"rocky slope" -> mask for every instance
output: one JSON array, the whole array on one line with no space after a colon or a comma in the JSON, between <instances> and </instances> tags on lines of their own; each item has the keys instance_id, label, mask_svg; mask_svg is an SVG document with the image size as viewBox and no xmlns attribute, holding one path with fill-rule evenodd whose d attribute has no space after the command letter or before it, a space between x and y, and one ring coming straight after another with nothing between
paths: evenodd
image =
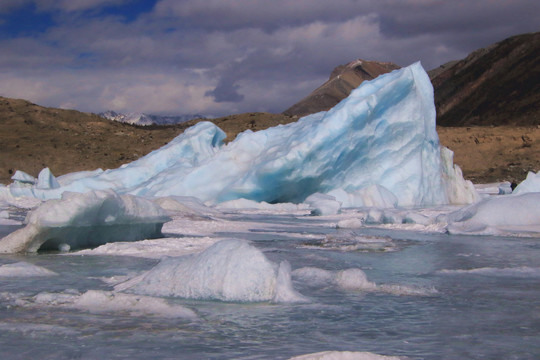
<instances>
[{"instance_id":1,"label":"rocky slope","mask_svg":"<svg viewBox=\"0 0 540 360\"><path fill-rule=\"evenodd\" d=\"M340 101L348 96L352 90L359 86L364 80L371 80L382 74L387 73L400 67L396 65L388 62L367 61L359 59L345 65L341 65L335 68L326 82L303 99L283 112L284 115L299 116L303 116L321 111L325 111L330 109Z\"/></svg>"},{"instance_id":2,"label":"rocky slope","mask_svg":"<svg viewBox=\"0 0 540 360\"><path fill-rule=\"evenodd\" d=\"M518 35L474 52L462 60L444 65L429 72L434 87L435 99L437 110L437 123L444 126L501 125L518 125L523 126L540 124L540 32L537 33Z\"/></svg>"}]
</instances>

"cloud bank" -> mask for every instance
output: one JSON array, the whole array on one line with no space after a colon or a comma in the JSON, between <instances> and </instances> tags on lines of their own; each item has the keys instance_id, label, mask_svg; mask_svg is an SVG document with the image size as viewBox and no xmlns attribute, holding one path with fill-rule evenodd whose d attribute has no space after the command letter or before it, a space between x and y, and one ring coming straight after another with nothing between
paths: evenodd
<instances>
[{"instance_id":1,"label":"cloud bank","mask_svg":"<svg viewBox=\"0 0 540 360\"><path fill-rule=\"evenodd\" d=\"M299 100L325 81L333 68L358 58L394 62L403 67L420 59L427 70L451 60L461 58L474 50L516 34L538 31L539 2L535 0L487 0L465 1L405 0L338 0L331 2L320 0L273 1L253 0L61 0L5 0L0 3L0 95L27 99L42 105L69 108L92 112L108 110L133 111L162 114L202 113L215 116L241 112L258 111L281 112Z\"/></svg>"}]
</instances>

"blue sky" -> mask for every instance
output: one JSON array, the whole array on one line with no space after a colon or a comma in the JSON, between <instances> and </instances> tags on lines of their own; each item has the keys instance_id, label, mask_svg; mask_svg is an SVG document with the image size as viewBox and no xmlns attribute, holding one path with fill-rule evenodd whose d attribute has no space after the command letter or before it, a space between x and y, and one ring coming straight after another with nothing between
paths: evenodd
<instances>
[{"instance_id":1,"label":"blue sky","mask_svg":"<svg viewBox=\"0 0 540 360\"><path fill-rule=\"evenodd\" d=\"M420 60L427 71L450 60L463 58L473 50L521 33L540 31L540 2L536 0L443 0L187 0L1 0L0 9L0 96L22 98L46 106L69 108L92 112L108 110L162 114L200 113L214 116L253 111L281 112L302 98L326 80L334 67L358 59L389 61L405 66Z\"/></svg>"}]
</instances>

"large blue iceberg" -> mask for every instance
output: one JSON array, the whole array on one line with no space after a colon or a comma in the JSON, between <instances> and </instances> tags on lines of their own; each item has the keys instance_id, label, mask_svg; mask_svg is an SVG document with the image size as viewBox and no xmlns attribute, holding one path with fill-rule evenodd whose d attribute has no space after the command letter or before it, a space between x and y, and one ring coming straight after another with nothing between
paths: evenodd
<instances>
[{"instance_id":1,"label":"large blue iceberg","mask_svg":"<svg viewBox=\"0 0 540 360\"><path fill-rule=\"evenodd\" d=\"M217 203L241 198L272 203L285 202L302 202L309 196L316 193L331 195L345 206L407 206L473 202L475 194L472 184L463 180L459 168L453 168L451 151L441 151L435 125L435 110L431 82L419 62L408 67L383 75L372 81L364 83L330 111L307 116L294 123L257 132L245 131L229 144L224 145L225 133L211 122L202 122L188 129L168 144L138 160L113 170L88 172L81 175L69 174L50 181L50 186L16 182L0 190L13 196L31 196L41 199L60 198L64 191L78 192L111 189L120 194L130 194L148 197L159 197L175 195L194 196L202 200ZM384 199L382 205L373 199Z\"/></svg>"}]
</instances>

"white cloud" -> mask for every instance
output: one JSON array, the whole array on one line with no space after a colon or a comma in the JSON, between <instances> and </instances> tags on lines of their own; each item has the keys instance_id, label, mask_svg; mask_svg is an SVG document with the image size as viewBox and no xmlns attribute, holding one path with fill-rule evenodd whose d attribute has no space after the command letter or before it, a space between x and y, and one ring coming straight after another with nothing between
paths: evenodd
<instances>
[{"instance_id":1,"label":"white cloud","mask_svg":"<svg viewBox=\"0 0 540 360\"><path fill-rule=\"evenodd\" d=\"M38 8L43 11L60 10L66 12L74 12L90 10L104 7L105 6L117 5L129 2L131 0L33 0Z\"/></svg>"},{"instance_id":2,"label":"white cloud","mask_svg":"<svg viewBox=\"0 0 540 360\"><path fill-rule=\"evenodd\" d=\"M54 24L36 38L0 39L0 92L5 96L22 97L47 106L72 106L83 111L120 110L168 113L199 112L218 115L236 112L259 111L281 112L326 80L334 67L359 58L394 62L404 66L420 59L428 70L452 59L462 58L472 50L521 32L538 30L537 15L540 5L537 1L516 0L510 3L500 0L457 1L451 2L428 0L300 0L296 1L230 0L183 1L161 0L151 13L141 15L129 23L116 16L57 16ZM62 14L99 8L124 2L124 0L86 0L69 1L35 0L41 10ZM0 3L0 13L14 7L14 1Z\"/></svg>"}]
</instances>

